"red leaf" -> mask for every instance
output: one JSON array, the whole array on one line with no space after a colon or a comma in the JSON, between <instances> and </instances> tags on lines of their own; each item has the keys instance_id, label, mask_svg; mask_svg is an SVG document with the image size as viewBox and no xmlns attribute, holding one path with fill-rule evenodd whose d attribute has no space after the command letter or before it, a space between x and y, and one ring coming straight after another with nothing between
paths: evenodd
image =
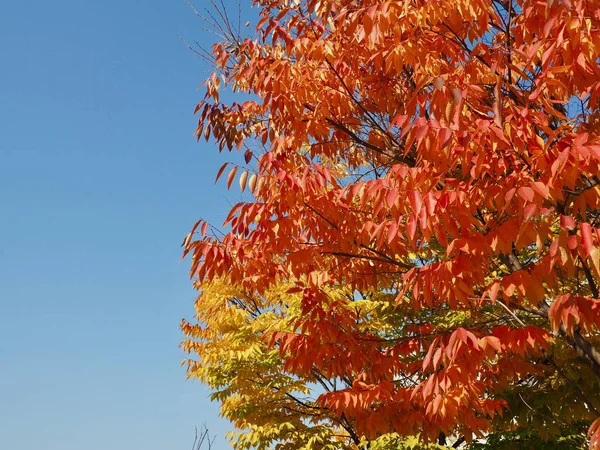
<instances>
[{"instance_id":1,"label":"red leaf","mask_svg":"<svg viewBox=\"0 0 600 450\"><path fill-rule=\"evenodd\" d=\"M398 230L398 224L396 221L392 220L390 225L388 229L388 233L387 240L388 244L392 242L395 238L397 234Z\"/></svg>"},{"instance_id":2,"label":"red leaf","mask_svg":"<svg viewBox=\"0 0 600 450\"><path fill-rule=\"evenodd\" d=\"M590 441L590 450L595 450L600 449L600 418L594 421L591 426L588 432L588 436Z\"/></svg>"},{"instance_id":3,"label":"red leaf","mask_svg":"<svg viewBox=\"0 0 600 450\"><path fill-rule=\"evenodd\" d=\"M531 218L535 213L537 209L537 208L536 204L532 203L525 207L524 212L524 221L529 221Z\"/></svg>"},{"instance_id":4,"label":"red leaf","mask_svg":"<svg viewBox=\"0 0 600 450\"><path fill-rule=\"evenodd\" d=\"M525 200L529 202L532 202L534 198L534 192L532 188L528 187L520 187L517 192L519 196L520 196Z\"/></svg>"},{"instance_id":5,"label":"red leaf","mask_svg":"<svg viewBox=\"0 0 600 450\"><path fill-rule=\"evenodd\" d=\"M585 257L589 256L592 250L594 245L593 243L592 228L589 223L584 222L580 224L580 228L582 239L582 244L584 248L585 252Z\"/></svg>"},{"instance_id":6,"label":"red leaf","mask_svg":"<svg viewBox=\"0 0 600 450\"><path fill-rule=\"evenodd\" d=\"M225 169L229 163L227 162L220 167L215 180L215 184L217 182L223 173Z\"/></svg>"},{"instance_id":7,"label":"red leaf","mask_svg":"<svg viewBox=\"0 0 600 450\"><path fill-rule=\"evenodd\" d=\"M436 337L430 346L428 351L423 361L422 370L425 371L429 365L431 361L434 350L438 341L438 337L437 339Z\"/></svg>"},{"instance_id":8,"label":"red leaf","mask_svg":"<svg viewBox=\"0 0 600 450\"><path fill-rule=\"evenodd\" d=\"M412 243L414 241L416 234L417 226L417 222L416 218L413 213L409 218L406 224L407 234Z\"/></svg>"},{"instance_id":9,"label":"red leaf","mask_svg":"<svg viewBox=\"0 0 600 450\"><path fill-rule=\"evenodd\" d=\"M388 193L386 197L386 202L388 206L388 207L392 207L398 197L399 193L397 188L392 188Z\"/></svg>"},{"instance_id":10,"label":"red leaf","mask_svg":"<svg viewBox=\"0 0 600 450\"><path fill-rule=\"evenodd\" d=\"M407 115L397 115L392 121L390 125L390 127L395 125L396 127L401 128L404 124L407 121L408 117Z\"/></svg>"},{"instance_id":11,"label":"red leaf","mask_svg":"<svg viewBox=\"0 0 600 450\"><path fill-rule=\"evenodd\" d=\"M436 351L433 358L433 365L434 371L438 366L439 362L443 353L441 347L439 347Z\"/></svg>"},{"instance_id":12,"label":"red leaf","mask_svg":"<svg viewBox=\"0 0 600 450\"><path fill-rule=\"evenodd\" d=\"M425 125L426 126L417 127L417 129L415 133L415 139L418 141L420 141L427 133L429 129L429 127Z\"/></svg>"},{"instance_id":13,"label":"red leaf","mask_svg":"<svg viewBox=\"0 0 600 450\"><path fill-rule=\"evenodd\" d=\"M545 199L549 199L549 189L547 185L541 182L533 182L531 185L532 189Z\"/></svg>"},{"instance_id":14,"label":"red leaf","mask_svg":"<svg viewBox=\"0 0 600 450\"><path fill-rule=\"evenodd\" d=\"M416 191L410 191L409 194L409 200L413 209L414 213L418 216L421 210L422 206L422 198L420 192Z\"/></svg>"},{"instance_id":15,"label":"red leaf","mask_svg":"<svg viewBox=\"0 0 600 450\"><path fill-rule=\"evenodd\" d=\"M485 339L486 344L490 345L493 348L498 352L501 352L502 348L501 342L500 341L497 337L491 336L487 336L483 339Z\"/></svg>"},{"instance_id":16,"label":"red leaf","mask_svg":"<svg viewBox=\"0 0 600 450\"><path fill-rule=\"evenodd\" d=\"M575 235L572 235L571 237L570 235L567 241L568 248L571 250L574 250L578 248L579 244L579 237Z\"/></svg>"},{"instance_id":17,"label":"red leaf","mask_svg":"<svg viewBox=\"0 0 600 450\"><path fill-rule=\"evenodd\" d=\"M499 290L500 285L501 284L497 281L493 283L489 290L489 296L491 301L494 302L496 301Z\"/></svg>"},{"instance_id":18,"label":"red leaf","mask_svg":"<svg viewBox=\"0 0 600 450\"><path fill-rule=\"evenodd\" d=\"M560 224L561 228L571 229L575 228L575 222L573 217L569 216L561 215L560 220Z\"/></svg>"}]
</instances>

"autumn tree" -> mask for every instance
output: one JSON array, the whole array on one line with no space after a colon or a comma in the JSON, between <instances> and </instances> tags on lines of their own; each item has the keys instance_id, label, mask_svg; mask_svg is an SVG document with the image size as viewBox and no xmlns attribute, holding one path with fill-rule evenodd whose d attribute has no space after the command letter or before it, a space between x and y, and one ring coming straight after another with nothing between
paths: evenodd
<instances>
[{"instance_id":1,"label":"autumn tree","mask_svg":"<svg viewBox=\"0 0 600 450\"><path fill-rule=\"evenodd\" d=\"M215 71L205 82L205 97L198 105L198 138L214 139L220 149L243 150L246 164L225 163L218 173L231 189L235 180L247 197L228 212L223 236L205 221L199 221L184 241L185 254L191 254L191 274L201 292L197 306L199 324L185 323L186 347L200 357L189 371L216 389L225 414L240 428L264 427L260 413L296 407L293 426L302 428L305 448L345 448L369 448L387 436L418 436L423 442L479 446L492 442L551 441L580 446L587 434L589 448L600 448L600 149L598 96L600 92L600 1L422 0L385 1L355 0L255 0L260 12L255 34L243 39L231 26L223 25L223 40L211 48ZM304 393L320 376L325 385L308 407L299 408L287 394ZM224 89L243 95L244 103L222 104L219 94ZM281 436L247 445L283 445ZM252 358L257 347L256 361L236 367L237 359ZM229 363L230 377L216 380Z\"/></svg>"}]
</instances>

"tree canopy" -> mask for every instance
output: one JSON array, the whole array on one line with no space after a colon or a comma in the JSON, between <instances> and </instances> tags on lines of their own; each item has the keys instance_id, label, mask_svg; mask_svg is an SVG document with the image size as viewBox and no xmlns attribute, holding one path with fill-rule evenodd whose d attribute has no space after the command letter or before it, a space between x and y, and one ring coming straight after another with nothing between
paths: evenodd
<instances>
[{"instance_id":1,"label":"tree canopy","mask_svg":"<svg viewBox=\"0 0 600 450\"><path fill-rule=\"evenodd\" d=\"M245 197L230 210L222 229L200 219L183 242L200 295L196 304L197 322L183 322L184 348L192 353L187 373L208 384L239 433L232 436L236 448L377 449L435 447L502 448L600 448L600 110L600 0L399 0L254 0L260 11L256 31L244 39L221 9L220 40L209 53L215 70L205 81L205 96L198 106L198 138L215 141L219 149L244 152L245 165L226 161L217 174L231 188L238 184ZM219 100L224 89L246 101L225 104Z\"/></svg>"}]
</instances>

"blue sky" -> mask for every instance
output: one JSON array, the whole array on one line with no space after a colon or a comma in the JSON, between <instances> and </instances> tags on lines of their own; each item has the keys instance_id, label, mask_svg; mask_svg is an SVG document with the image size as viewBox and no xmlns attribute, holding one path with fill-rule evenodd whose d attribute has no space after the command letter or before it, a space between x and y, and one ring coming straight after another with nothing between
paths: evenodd
<instances>
[{"instance_id":1,"label":"blue sky","mask_svg":"<svg viewBox=\"0 0 600 450\"><path fill-rule=\"evenodd\" d=\"M219 155L213 144L195 143L193 110L201 95L197 88L207 73L207 67L187 49L177 36L206 41L199 22L183 0L156 0L52 1L2 1L0 8L0 363L0 449L11 450L190 449L195 426L206 422L217 438L217 450L228 447L222 435L230 426L218 418L218 406L208 401L208 392L197 382L186 381L181 363L179 321L192 315L194 295L187 274L189 261L180 262L180 241L199 217L220 223L237 195L213 184L215 173L228 155Z\"/></svg>"}]
</instances>

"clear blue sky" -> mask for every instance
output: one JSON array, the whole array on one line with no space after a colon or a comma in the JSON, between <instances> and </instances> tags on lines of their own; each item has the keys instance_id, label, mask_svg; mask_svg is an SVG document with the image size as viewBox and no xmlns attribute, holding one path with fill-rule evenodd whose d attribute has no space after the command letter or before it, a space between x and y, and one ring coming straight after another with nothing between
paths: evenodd
<instances>
[{"instance_id":1,"label":"clear blue sky","mask_svg":"<svg viewBox=\"0 0 600 450\"><path fill-rule=\"evenodd\" d=\"M229 425L217 418L218 406L208 401L208 392L197 382L186 381L181 363L179 321L192 315L194 295L187 274L189 261L180 262L180 241L199 217L220 223L236 194L213 184L215 173L227 155L219 155L213 144L195 143L193 110L200 97L198 87L208 70L179 40L178 34L190 40L207 38L184 0L18 1L0 2L0 448L4 450L170 450L191 448L195 426L206 422L218 437L216 450L229 447L222 436ZM199 7L207 0L196 0Z\"/></svg>"}]
</instances>

